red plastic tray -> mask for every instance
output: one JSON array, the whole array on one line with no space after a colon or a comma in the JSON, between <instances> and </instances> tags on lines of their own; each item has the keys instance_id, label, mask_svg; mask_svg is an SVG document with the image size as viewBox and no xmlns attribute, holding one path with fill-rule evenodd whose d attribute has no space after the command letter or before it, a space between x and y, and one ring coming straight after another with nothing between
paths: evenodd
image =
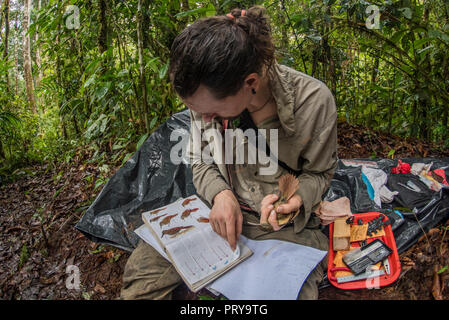
<instances>
[{"instance_id":1,"label":"red plastic tray","mask_svg":"<svg viewBox=\"0 0 449 320\"><path fill-rule=\"evenodd\" d=\"M393 233L390 225L384 226L385 236L370 238L366 240L368 244L376 239L379 239L384 242L387 246L393 250L388 259L390 266L390 274L385 274L379 277L381 279L366 279L343 283L338 283L332 270L336 265L333 263L336 253L333 249L333 233L334 225L333 223L329 225L329 240L330 238L328 257L328 279L331 284L337 288L349 290L354 289L359 289L374 288L386 286L394 282L398 277L401 270L399 257ZM360 218L365 223L379 216L382 213L376 212L369 212L367 213L358 213L354 214L353 225L357 223ZM352 242L351 246L359 246L359 242Z\"/></svg>"}]
</instances>

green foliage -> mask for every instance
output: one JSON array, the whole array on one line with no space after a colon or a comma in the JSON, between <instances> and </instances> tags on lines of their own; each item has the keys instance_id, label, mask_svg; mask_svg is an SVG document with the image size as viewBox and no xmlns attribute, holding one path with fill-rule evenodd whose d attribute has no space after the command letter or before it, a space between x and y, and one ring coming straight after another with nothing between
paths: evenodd
<instances>
[{"instance_id":1,"label":"green foliage","mask_svg":"<svg viewBox=\"0 0 449 320\"><path fill-rule=\"evenodd\" d=\"M19 118L15 115L12 113L8 111L0 111L0 131L2 138L6 139L9 135L12 139L17 132L21 127L21 122Z\"/></svg>"},{"instance_id":2,"label":"green foliage","mask_svg":"<svg viewBox=\"0 0 449 320\"><path fill-rule=\"evenodd\" d=\"M283 55L281 62L290 61L290 65L325 82L335 94L340 114L351 122L363 124L375 129L391 132L403 136L412 136L449 145L448 127L449 81L449 58L447 51L449 44L449 2L440 0L429 2L404 0L396 1L371 2L362 0L345 0L335 1L323 0L290 2L280 1L281 5L271 7L271 14L275 19L274 29ZM367 28L374 11L367 10L369 5L376 5L379 13L379 28ZM281 7L283 14L276 14ZM291 31L296 37L288 36Z\"/></svg>"},{"instance_id":3,"label":"green foliage","mask_svg":"<svg viewBox=\"0 0 449 320\"><path fill-rule=\"evenodd\" d=\"M26 244L25 244L22 246L21 253L19 258L19 262L18 267L20 269L26 262L29 258L29 252Z\"/></svg>"},{"instance_id":4,"label":"green foliage","mask_svg":"<svg viewBox=\"0 0 449 320\"><path fill-rule=\"evenodd\" d=\"M440 274L444 272L448 269L448 265L446 265L440 269L437 273Z\"/></svg>"},{"instance_id":5,"label":"green foliage","mask_svg":"<svg viewBox=\"0 0 449 320\"><path fill-rule=\"evenodd\" d=\"M31 111L26 97L23 70L21 21L24 15L20 6L11 6L10 19L18 19L18 28L10 27L8 60L4 58L4 42L0 44L0 130L0 173L7 181L31 173L21 168L38 162L73 161L78 146L92 150L91 162L101 165L108 161L121 166L141 147L151 133L172 114L184 107L171 88L167 74L170 48L175 36L190 23L202 17L225 14L235 7L246 8L256 4L265 5L271 18L272 31L278 54L278 61L325 82L335 95L340 117L352 122L403 136L411 136L437 142L449 148L449 55L449 3L444 0L427 1L391 0L379 2L360 0L326 0L258 1L252 0L184 1L140 0L143 10L138 12L138 1L101 0L97 1L44 1L41 10L32 10L29 33L32 39L38 34L39 41L32 41L32 57L36 58L36 49L40 48L41 68L33 61L37 113ZM367 23L373 13L366 8L374 4L379 8L379 28L369 29ZM105 175L95 180L95 188L100 188L107 180ZM67 10L67 5L75 5L79 10L79 17ZM75 27L68 25L74 18L79 20ZM139 42L137 27L140 23L142 36ZM139 60L139 47L143 53L143 60ZM394 157L394 149L388 156Z\"/></svg>"}]
</instances>

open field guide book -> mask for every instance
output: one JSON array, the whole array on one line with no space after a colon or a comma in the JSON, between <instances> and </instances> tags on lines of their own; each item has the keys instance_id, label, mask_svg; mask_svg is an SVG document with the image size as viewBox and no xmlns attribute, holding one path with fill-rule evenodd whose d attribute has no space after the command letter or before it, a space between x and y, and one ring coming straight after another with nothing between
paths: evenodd
<instances>
[{"instance_id":1,"label":"open field guide book","mask_svg":"<svg viewBox=\"0 0 449 320\"><path fill-rule=\"evenodd\" d=\"M243 242L238 242L236 250L232 251L227 241L213 231L209 222L210 209L198 196L193 195L186 198L182 198L166 206L143 213L142 218L144 222L165 252L172 263L187 285L192 291L196 292L250 256L252 252Z\"/></svg>"}]
</instances>

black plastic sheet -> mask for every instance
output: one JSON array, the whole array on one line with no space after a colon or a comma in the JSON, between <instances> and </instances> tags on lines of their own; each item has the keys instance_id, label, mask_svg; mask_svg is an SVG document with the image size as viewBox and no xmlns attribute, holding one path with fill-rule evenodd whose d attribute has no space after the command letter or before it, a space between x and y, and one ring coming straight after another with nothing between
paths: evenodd
<instances>
[{"instance_id":1,"label":"black plastic sheet","mask_svg":"<svg viewBox=\"0 0 449 320\"><path fill-rule=\"evenodd\" d=\"M398 252L402 253L415 243L421 235L449 218L449 187L444 187L438 192L430 190L415 174L392 174L390 170L398 165L398 159L351 159L349 160L340 160L329 189L323 196L323 200L332 201L344 196L349 197L351 204L351 210L354 214L375 211L385 213L393 222L392 226ZM391 204L383 203L381 208L369 196L366 185L362 178L361 166L355 167L344 164L348 162L353 164L362 163L375 164L377 168L387 173L388 177L386 186L392 191L400 192ZM447 178L449 176L449 158L440 159L430 158L402 158L401 161L409 164L418 163L432 163L431 170L442 168ZM421 188L420 192L415 193L400 186L406 184L409 180ZM401 215L395 214L395 209L405 207L408 211L399 209ZM325 234L327 228L323 228Z\"/></svg>"},{"instance_id":2,"label":"black plastic sheet","mask_svg":"<svg viewBox=\"0 0 449 320\"><path fill-rule=\"evenodd\" d=\"M187 110L174 115L152 133L147 140L133 156L111 177L95 200L82 217L75 227L93 241L112 245L125 250L132 251L136 246L139 238L133 231L142 224L141 213L150 209L163 206L178 199L196 193L192 180L192 172L186 163L182 162L178 164L171 162L170 153L173 147L183 139L188 139L189 134L190 118ZM173 132L178 133L174 136L179 140L170 141L170 137Z\"/></svg>"},{"instance_id":3,"label":"black plastic sheet","mask_svg":"<svg viewBox=\"0 0 449 320\"><path fill-rule=\"evenodd\" d=\"M172 116L152 134L131 159L111 177L98 196L75 227L93 241L112 245L130 251L137 245L138 237L133 231L142 224L141 213L154 208L161 207L178 199L196 193L192 181L192 172L187 162L175 163L171 161L171 151L184 139L188 139L190 122L188 109ZM399 253L403 252L415 243L424 232L449 219L449 189L445 188L438 192L433 191L420 197L420 206L416 207L413 213L402 213L403 218L394 213L394 207L415 206L415 199L406 193L400 194L400 201L379 207L371 200L361 173L361 168L347 165L349 161L339 160L339 164L329 189L322 198L331 201L345 196L350 199L352 213L377 211L382 212L395 221L393 229ZM390 189L399 174L394 177L390 170L398 165L398 159L351 159L349 162L357 162L364 161L372 163L388 174ZM434 162L431 169L443 168L449 178L449 158L441 159L421 158L400 159L410 164L417 162L426 163ZM410 179L418 183L419 179L411 174L400 178Z\"/></svg>"}]
</instances>

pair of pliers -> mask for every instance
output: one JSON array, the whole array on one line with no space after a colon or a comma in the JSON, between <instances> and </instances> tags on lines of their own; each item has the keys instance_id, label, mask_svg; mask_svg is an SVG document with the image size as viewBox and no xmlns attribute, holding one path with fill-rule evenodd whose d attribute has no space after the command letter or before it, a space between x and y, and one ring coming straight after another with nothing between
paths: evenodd
<instances>
[{"instance_id":1,"label":"pair of pliers","mask_svg":"<svg viewBox=\"0 0 449 320\"><path fill-rule=\"evenodd\" d=\"M353 273L352 272L349 268L345 267L334 267L329 270L329 272L333 274L338 271L345 271L349 272ZM337 281L337 277L333 276L332 276L328 278L330 279L328 280Z\"/></svg>"}]
</instances>

